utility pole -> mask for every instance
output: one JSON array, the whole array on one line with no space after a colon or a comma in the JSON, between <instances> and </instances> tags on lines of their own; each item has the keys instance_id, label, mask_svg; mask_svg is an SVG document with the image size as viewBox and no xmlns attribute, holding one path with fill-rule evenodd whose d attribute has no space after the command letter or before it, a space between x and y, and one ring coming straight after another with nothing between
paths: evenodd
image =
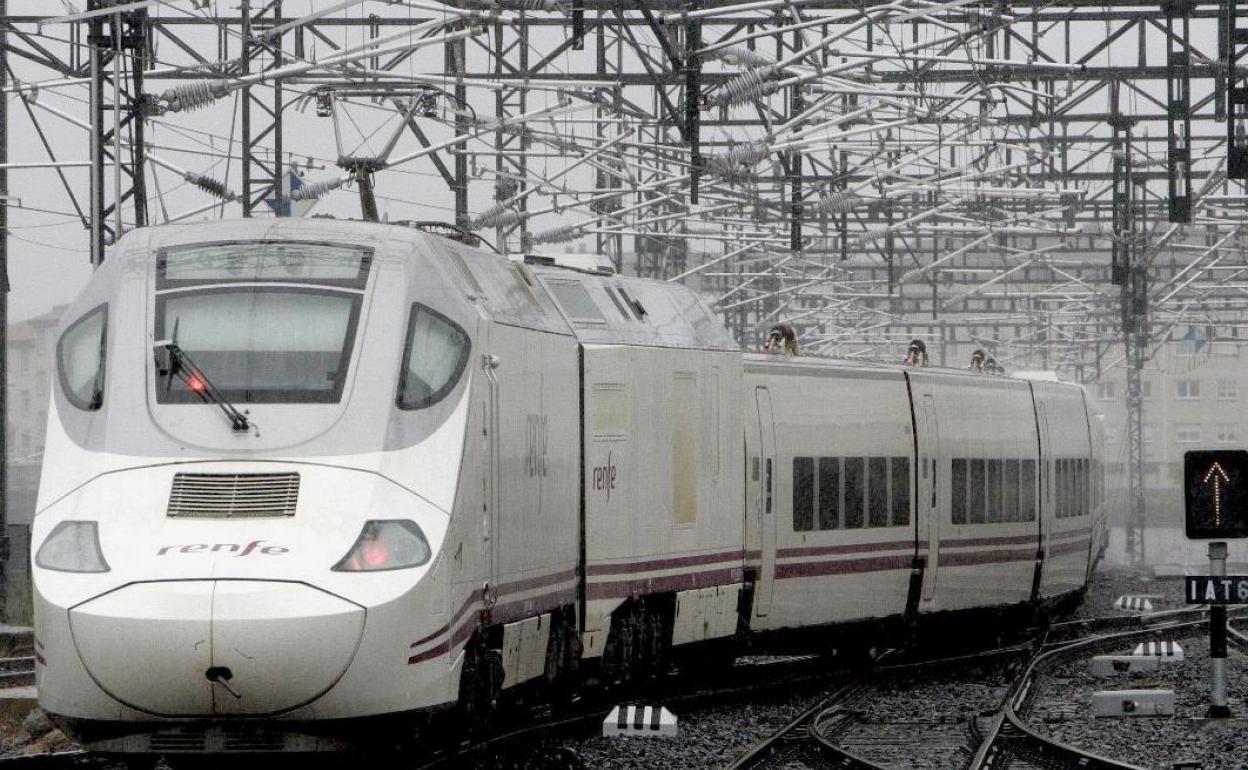
<instances>
[{"instance_id":1,"label":"utility pole","mask_svg":"<svg viewBox=\"0 0 1248 770\"><path fill-rule=\"evenodd\" d=\"M8 85L8 43L7 26L0 23L0 606L4 610L0 617L8 620L8 565L9 553L7 497L8 486L7 459L7 296L9 288L7 269L7 211L9 191L7 172L8 154L8 113L7 109L8 95L1 90ZM0 18L7 18L7 0L0 0Z\"/></svg>"},{"instance_id":2,"label":"utility pole","mask_svg":"<svg viewBox=\"0 0 1248 770\"><path fill-rule=\"evenodd\" d=\"M1142 376L1148 341L1148 284L1135 222L1137 193L1132 164L1130 124L1117 114L1116 137L1113 164L1114 205L1113 218L1114 247L1111 278L1120 288L1120 320L1125 353L1127 392L1127 450L1129 505L1126 532L1126 550L1131 561L1139 567L1145 564L1146 500L1144 485L1144 454ZM1118 136L1120 128L1125 130L1125 138Z\"/></svg>"}]
</instances>

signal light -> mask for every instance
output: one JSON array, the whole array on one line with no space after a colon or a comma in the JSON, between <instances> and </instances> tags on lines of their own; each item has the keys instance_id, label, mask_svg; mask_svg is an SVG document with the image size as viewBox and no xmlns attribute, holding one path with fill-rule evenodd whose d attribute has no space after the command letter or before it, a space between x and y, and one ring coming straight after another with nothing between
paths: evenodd
<instances>
[{"instance_id":1,"label":"signal light","mask_svg":"<svg viewBox=\"0 0 1248 770\"><path fill-rule=\"evenodd\" d=\"M333 567L333 571L360 572L386 571L410 568L422 565L431 558L431 550L419 526L410 520L370 520L365 523L361 532L355 543L345 556Z\"/></svg>"},{"instance_id":2,"label":"signal light","mask_svg":"<svg viewBox=\"0 0 1248 770\"><path fill-rule=\"evenodd\" d=\"M204 393L206 389L206 385L204 381L200 376L192 375L187 382L189 388L193 391L198 394Z\"/></svg>"}]
</instances>

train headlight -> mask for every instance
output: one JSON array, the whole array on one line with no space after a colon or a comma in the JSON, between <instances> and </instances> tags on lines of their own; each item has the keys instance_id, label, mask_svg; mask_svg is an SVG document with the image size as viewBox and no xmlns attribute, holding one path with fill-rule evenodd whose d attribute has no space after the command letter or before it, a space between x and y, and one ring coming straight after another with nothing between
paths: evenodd
<instances>
[{"instance_id":1,"label":"train headlight","mask_svg":"<svg viewBox=\"0 0 1248 770\"><path fill-rule=\"evenodd\" d=\"M361 572L396 570L420 566L427 562L431 555L431 549L419 526L409 520L371 520L366 522L360 535L350 551L332 569L336 571Z\"/></svg>"},{"instance_id":2,"label":"train headlight","mask_svg":"<svg viewBox=\"0 0 1248 770\"><path fill-rule=\"evenodd\" d=\"M97 573L108 572L110 568L104 558L99 543L97 522L92 521L63 521L56 525L40 547L36 555L35 562L37 566L51 570L82 573Z\"/></svg>"}]
</instances>

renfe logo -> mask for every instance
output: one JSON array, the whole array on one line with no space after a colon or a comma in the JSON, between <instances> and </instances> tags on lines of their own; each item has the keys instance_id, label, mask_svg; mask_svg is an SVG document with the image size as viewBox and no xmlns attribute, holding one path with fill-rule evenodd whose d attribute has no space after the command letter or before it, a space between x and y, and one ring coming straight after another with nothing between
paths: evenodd
<instances>
[{"instance_id":1,"label":"renfe logo","mask_svg":"<svg viewBox=\"0 0 1248 770\"><path fill-rule=\"evenodd\" d=\"M243 557L256 552L265 555L280 555L290 552L287 547L271 545L260 547L264 540L253 541L240 549L239 545L230 543L175 545L164 546L158 549L157 555L162 556L174 549L183 554L206 552L214 553L224 551L234 553L235 557Z\"/></svg>"},{"instance_id":2,"label":"renfe logo","mask_svg":"<svg viewBox=\"0 0 1248 770\"><path fill-rule=\"evenodd\" d=\"M593 467L592 478L592 482L593 488L597 491L605 491L607 503L610 499L611 491L615 489L616 479L616 468L612 461L612 453L609 452L606 465L600 466Z\"/></svg>"}]
</instances>

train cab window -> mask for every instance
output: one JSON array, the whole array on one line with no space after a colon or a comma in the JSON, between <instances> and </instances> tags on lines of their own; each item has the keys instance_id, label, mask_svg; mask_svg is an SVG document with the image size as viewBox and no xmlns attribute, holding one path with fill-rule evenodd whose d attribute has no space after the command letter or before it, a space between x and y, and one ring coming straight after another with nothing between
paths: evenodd
<instances>
[{"instance_id":1,"label":"train cab window","mask_svg":"<svg viewBox=\"0 0 1248 770\"><path fill-rule=\"evenodd\" d=\"M969 501L968 522L972 524L983 524L986 520L986 487L987 483L985 462L981 459L971 459L970 466L968 495Z\"/></svg>"},{"instance_id":2,"label":"train cab window","mask_svg":"<svg viewBox=\"0 0 1248 770\"><path fill-rule=\"evenodd\" d=\"M404 365L401 371L396 402L399 409L412 410L427 407L442 399L457 383L468 361L470 346L468 335L454 322L429 308L417 303L411 308L404 354Z\"/></svg>"},{"instance_id":3,"label":"train cab window","mask_svg":"<svg viewBox=\"0 0 1248 770\"><path fill-rule=\"evenodd\" d=\"M102 406L104 391L107 305L100 305L69 326L57 344L58 377L64 394L71 404L80 409L90 411L98 410Z\"/></svg>"},{"instance_id":4,"label":"train cab window","mask_svg":"<svg viewBox=\"0 0 1248 770\"><path fill-rule=\"evenodd\" d=\"M1036 464L1034 460L1023 460L1020 465L1019 502L1019 521L1034 521L1036 517Z\"/></svg>"},{"instance_id":5,"label":"train cab window","mask_svg":"<svg viewBox=\"0 0 1248 770\"><path fill-rule=\"evenodd\" d=\"M793 525L794 531L811 531L814 527L814 457L793 457Z\"/></svg>"},{"instance_id":6,"label":"train cab window","mask_svg":"<svg viewBox=\"0 0 1248 770\"><path fill-rule=\"evenodd\" d=\"M171 339L207 374L223 398L236 403L337 403L343 394L373 252L366 247L309 242L260 240L191 244L161 249L157 252L154 337L158 340ZM187 383L176 379L156 389L157 403L199 403L202 399Z\"/></svg>"},{"instance_id":7,"label":"train cab window","mask_svg":"<svg viewBox=\"0 0 1248 770\"><path fill-rule=\"evenodd\" d=\"M910 519L911 495L910 491L911 479L909 457L892 457L890 461L891 483L891 522L892 526L909 525Z\"/></svg>"},{"instance_id":8,"label":"train cab window","mask_svg":"<svg viewBox=\"0 0 1248 770\"><path fill-rule=\"evenodd\" d=\"M951 481L951 518L953 524L967 524L967 481L968 471L966 459L956 458L952 460Z\"/></svg>"},{"instance_id":9,"label":"train cab window","mask_svg":"<svg viewBox=\"0 0 1248 770\"><path fill-rule=\"evenodd\" d=\"M840 529L840 465L841 461L839 457L821 457L818 464L818 495L819 529Z\"/></svg>"},{"instance_id":10,"label":"train cab window","mask_svg":"<svg viewBox=\"0 0 1248 770\"><path fill-rule=\"evenodd\" d=\"M844 525L846 529L857 528L862 528L864 523L864 499L866 490L865 465L864 457L844 458Z\"/></svg>"}]
</instances>

